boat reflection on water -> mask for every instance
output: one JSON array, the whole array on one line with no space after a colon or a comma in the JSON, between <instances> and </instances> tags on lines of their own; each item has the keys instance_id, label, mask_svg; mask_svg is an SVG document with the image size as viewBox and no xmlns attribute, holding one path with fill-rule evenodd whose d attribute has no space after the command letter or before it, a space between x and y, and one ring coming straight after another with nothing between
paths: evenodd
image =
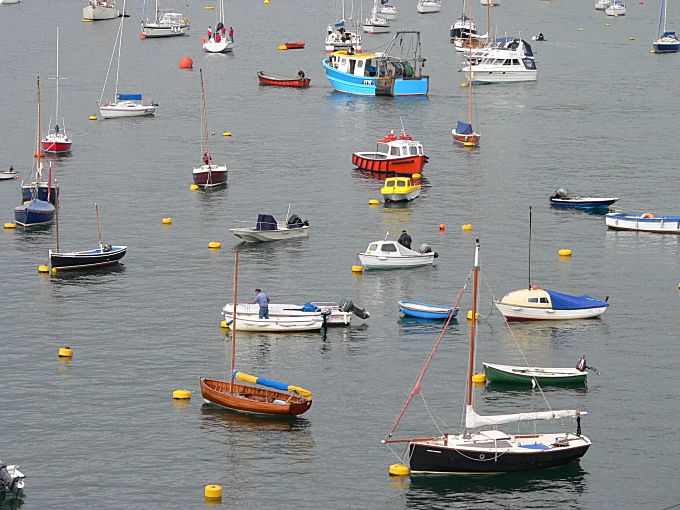
<instances>
[{"instance_id":1,"label":"boat reflection on water","mask_svg":"<svg viewBox=\"0 0 680 510\"><path fill-rule=\"evenodd\" d=\"M253 415L228 409L204 402L201 407L201 429L225 431L232 433L245 433L256 435L260 432L295 432L303 435L308 435L307 441L313 442L311 435L311 421L303 417L290 415Z\"/></svg>"},{"instance_id":2,"label":"boat reflection on water","mask_svg":"<svg viewBox=\"0 0 680 510\"><path fill-rule=\"evenodd\" d=\"M423 476L411 475L408 491L406 495L406 507L410 509L428 509L458 504L462 507L476 507L488 510L513 507L518 504L518 498L522 498L519 507L526 508L532 507L543 508L576 508L580 506L576 498L587 492L587 473L577 462L536 472L522 472L491 475L461 476Z\"/></svg>"},{"instance_id":3,"label":"boat reflection on water","mask_svg":"<svg viewBox=\"0 0 680 510\"><path fill-rule=\"evenodd\" d=\"M98 285L108 283L110 280L109 276L113 276L125 272L125 265L121 263L114 264L116 265L88 268L86 272L70 271L61 271L51 275L50 280L56 285L81 285L94 284Z\"/></svg>"},{"instance_id":4,"label":"boat reflection on water","mask_svg":"<svg viewBox=\"0 0 680 510\"><path fill-rule=\"evenodd\" d=\"M400 334L405 335L438 335L441 331L445 321L428 319L413 317L400 317L398 321L399 323ZM452 318L449 324L449 330L458 325L458 319Z\"/></svg>"}]
</instances>

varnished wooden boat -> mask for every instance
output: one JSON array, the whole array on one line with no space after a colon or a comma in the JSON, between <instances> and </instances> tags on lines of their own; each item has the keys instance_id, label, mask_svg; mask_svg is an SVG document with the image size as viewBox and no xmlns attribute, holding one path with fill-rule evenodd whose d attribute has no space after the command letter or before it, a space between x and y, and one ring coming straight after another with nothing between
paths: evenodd
<instances>
[{"instance_id":1,"label":"varnished wooden boat","mask_svg":"<svg viewBox=\"0 0 680 510\"><path fill-rule=\"evenodd\" d=\"M281 77L268 74L262 71L257 72L260 85L269 86L291 87L302 88L310 87L311 79L299 76L292 78Z\"/></svg>"},{"instance_id":2,"label":"varnished wooden boat","mask_svg":"<svg viewBox=\"0 0 680 510\"><path fill-rule=\"evenodd\" d=\"M212 379L200 377L200 390L205 401L220 406L233 410L254 414L275 415L286 415L295 416L303 414L311 408L312 400L290 393L262 388L245 384L233 383L229 381Z\"/></svg>"}]
</instances>

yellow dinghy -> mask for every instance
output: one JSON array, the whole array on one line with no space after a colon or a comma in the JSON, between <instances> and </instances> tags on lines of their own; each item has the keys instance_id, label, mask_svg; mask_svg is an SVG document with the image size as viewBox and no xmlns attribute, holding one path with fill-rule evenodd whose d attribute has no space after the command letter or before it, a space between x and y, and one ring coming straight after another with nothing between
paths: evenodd
<instances>
[{"instance_id":1,"label":"yellow dinghy","mask_svg":"<svg viewBox=\"0 0 680 510\"><path fill-rule=\"evenodd\" d=\"M385 202L399 202L410 201L416 198L420 194L421 188L421 184L414 184L410 178L406 177L391 177L386 179L383 186L380 191Z\"/></svg>"}]
</instances>

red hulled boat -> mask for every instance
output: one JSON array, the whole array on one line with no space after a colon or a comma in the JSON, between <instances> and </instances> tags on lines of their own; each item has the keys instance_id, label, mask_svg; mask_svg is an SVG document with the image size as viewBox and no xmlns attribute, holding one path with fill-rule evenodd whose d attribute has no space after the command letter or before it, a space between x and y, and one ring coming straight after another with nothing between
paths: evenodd
<instances>
[{"instance_id":1,"label":"red hulled boat","mask_svg":"<svg viewBox=\"0 0 680 510\"><path fill-rule=\"evenodd\" d=\"M55 122L53 126L50 119L50 128L47 134L41 138L41 148L43 152L53 154L64 154L71 151L72 144L72 140L66 131L59 126L59 82L60 78L59 73L59 29L57 26L56 52L57 56L56 61L56 93ZM64 123L62 117L62 127Z\"/></svg>"},{"instance_id":2,"label":"red hulled boat","mask_svg":"<svg viewBox=\"0 0 680 510\"><path fill-rule=\"evenodd\" d=\"M298 42L287 42L285 43L286 49L304 49L305 45L305 43L301 41L296 41Z\"/></svg>"},{"instance_id":3,"label":"red hulled boat","mask_svg":"<svg viewBox=\"0 0 680 510\"><path fill-rule=\"evenodd\" d=\"M410 175L422 173L423 168L428 159L424 154L422 144L418 141L414 141L411 136L402 129L402 134L396 135L393 131L377 142L376 152L358 152L353 154L352 163L362 170L375 173L401 175Z\"/></svg>"},{"instance_id":4,"label":"red hulled boat","mask_svg":"<svg viewBox=\"0 0 680 510\"><path fill-rule=\"evenodd\" d=\"M302 70L298 72L298 76L294 78L279 77L260 71L257 73L260 85L271 86L307 88L311 84L311 79L305 77L304 73Z\"/></svg>"}]
</instances>

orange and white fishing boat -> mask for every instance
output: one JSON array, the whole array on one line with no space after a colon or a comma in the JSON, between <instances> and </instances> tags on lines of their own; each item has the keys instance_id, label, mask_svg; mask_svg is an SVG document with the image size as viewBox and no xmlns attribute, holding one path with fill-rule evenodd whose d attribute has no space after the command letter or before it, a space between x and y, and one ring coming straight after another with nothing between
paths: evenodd
<instances>
[{"instance_id":1,"label":"orange and white fishing boat","mask_svg":"<svg viewBox=\"0 0 680 510\"><path fill-rule=\"evenodd\" d=\"M397 135L392 131L382 139L377 141L376 152L358 152L353 154L352 163L362 170L374 173L393 175L404 175L411 176L415 174L421 174L424 166L428 161L428 157L424 154L423 147L420 141L413 140L410 134L406 134L403 125L401 134Z\"/></svg>"}]
</instances>

